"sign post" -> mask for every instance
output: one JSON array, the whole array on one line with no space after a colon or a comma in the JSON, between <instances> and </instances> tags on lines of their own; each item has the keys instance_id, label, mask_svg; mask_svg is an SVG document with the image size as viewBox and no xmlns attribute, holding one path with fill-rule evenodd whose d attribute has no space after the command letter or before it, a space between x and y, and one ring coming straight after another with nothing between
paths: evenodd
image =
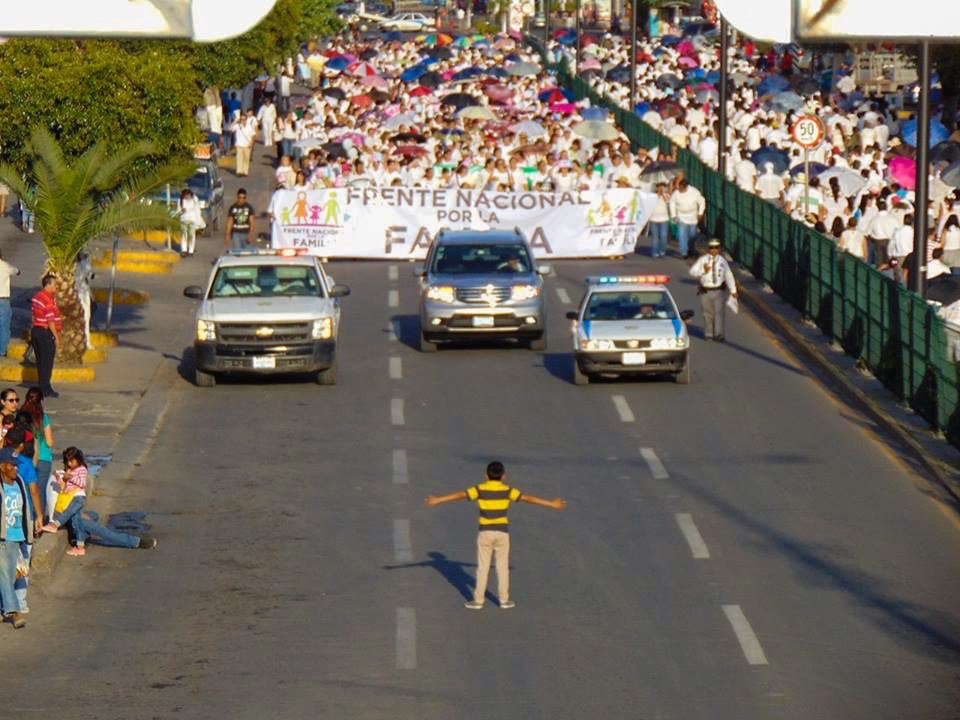
<instances>
[{"instance_id":1,"label":"sign post","mask_svg":"<svg viewBox=\"0 0 960 720\"><path fill-rule=\"evenodd\" d=\"M805 180L804 201L804 216L809 209L809 154L810 150L820 145L824 138L825 130L823 123L816 115L801 115L791 127L790 132L794 141L804 149L804 176Z\"/></svg>"}]
</instances>

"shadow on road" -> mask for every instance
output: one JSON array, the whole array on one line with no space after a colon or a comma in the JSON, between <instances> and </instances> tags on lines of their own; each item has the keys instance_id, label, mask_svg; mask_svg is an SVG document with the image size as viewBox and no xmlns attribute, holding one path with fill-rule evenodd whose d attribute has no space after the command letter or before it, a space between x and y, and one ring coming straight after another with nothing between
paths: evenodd
<instances>
[{"instance_id":1,"label":"shadow on road","mask_svg":"<svg viewBox=\"0 0 960 720\"><path fill-rule=\"evenodd\" d=\"M382 566L386 570L421 568L430 568L436 571L467 600L472 600L475 587L475 580L473 576L466 572L464 568L477 566L473 563L466 563L449 559L442 553L435 551L427 552L428 560L422 562ZM496 604L497 599L489 590L485 597Z\"/></svg>"}]
</instances>

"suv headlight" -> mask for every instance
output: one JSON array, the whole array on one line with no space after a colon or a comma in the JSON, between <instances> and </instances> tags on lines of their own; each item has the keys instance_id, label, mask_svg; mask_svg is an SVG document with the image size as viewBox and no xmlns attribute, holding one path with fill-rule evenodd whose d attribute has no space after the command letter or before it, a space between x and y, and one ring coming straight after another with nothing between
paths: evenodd
<instances>
[{"instance_id":1,"label":"suv headlight","mask_svg":"<svg viewBox=\"0 0 960 720\"><path fill-rule=\"evenodd\" d=\"M331 317L323 317L313 321L311 335L312 339L319 340L331 339L333 335L333 322Z\"/></svg>"},{"instance_id":2,"label":"suv headlight","mask_svg":"<svg viewBox=\"0 0 960 720\"><path fill-rule=\"evenodd\" d=\"M581 342L581 349L588 351L605 351L614 350L615 346L613 340L603 339L583 339Z\"/></svg>"},{"instance_id":3,"label":"suv headlight","mask_svg":"<svg viewBox=\"0 0 960 720\"><path fill-rule=\"evenodd\" d=\"M450 304L455 302L455 289L451 286L429 286L426 293L428 299Z\"/></svg>"},{"instance_id":4,"label":"suv headlight","mask_svg":"<svg viewBox=\"0 0 960 720\"><path fill-rule=\"evenodd\" d=\"M681 337L661 338L653 338L650 342L651 349L682 349L686 347L686 339Z\"/></svg>"},{"instance_id":5,"label":"suv headlight","mask_svg":"<svg viewBox=\"0 0 960 720\"><path fill-rule=\"evenodd\" d=\"M196 337L198 341L216 341L216 325L213 321L203 320L197 320Z\"/></svg>"},{"instance_id":6,"label":"suv headlight","mask_svg":"<svg viewBox=\"0 0 960 720\"><path fill-rule=\"evenodd\" d=\"M207 201L203 200L199 200L199 207L202 209L207 209L208 205Z\"/></svg>"},{"instance_id":7,"label":"suv headlight","mask_svg":"<svg viewBox=\"0 0 960 720\"><path fill-rule=\"evenodd\" d=\"M523 301L532 299L540 295L540 288L534 285L514 285L511 290L511 299L515 301Z\"/></svg>"}]
</instances>

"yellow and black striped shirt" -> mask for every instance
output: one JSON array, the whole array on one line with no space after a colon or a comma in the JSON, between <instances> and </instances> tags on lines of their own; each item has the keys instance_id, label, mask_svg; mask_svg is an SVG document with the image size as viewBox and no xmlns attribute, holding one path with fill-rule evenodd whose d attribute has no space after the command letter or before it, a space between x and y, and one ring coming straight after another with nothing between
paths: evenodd
<instances>
[{"instance_id":1,"label":"yellow and black striped shirt","mask_svg":"<svg viewBox=\"0 0 960 720\"><path fill-rule=\"evenodd\" d=\"M488 480L466 490L468 498L477 501L479 508L479 529L507 532L509 531L507 514L510 503L519 500L522 495L521 491L496 480Z\"/></svg>"}]
</instances>

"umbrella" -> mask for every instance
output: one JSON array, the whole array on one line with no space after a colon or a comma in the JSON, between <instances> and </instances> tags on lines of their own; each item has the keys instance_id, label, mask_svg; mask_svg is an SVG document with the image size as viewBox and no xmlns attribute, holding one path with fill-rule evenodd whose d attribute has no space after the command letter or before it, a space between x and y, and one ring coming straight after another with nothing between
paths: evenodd
<instances>
[{"instance_id":1,"label":"umbrella","mask_svg":"<svg viewBox=\"0 0 960 720\"><path fill-rule=\"evenodd\" d=\"M549 106L549 110L554 113L563 114L571 114L575 112L577 108L573 103L565 102L557 102L559 103L554 103Z\"/></svg>"},{"instance_id":2,"label":"umbrella","mask_svg":"<svg viewBox=\"0 0 960 720\"><path fill-rule=\"evenodd\" d=\"M774 164L774 172L778 174L786 172L789 168L789 157L786 152L772 147L765 147L754 152L751 156L751 161L755 164L757 168L762 168L766 162Z\"/></svg>"},{"instance_id":3,"label":"umbrella","mask_svg":"<svg viewBox=\"0 0 960 720\"><path fill-rule=\"evenodd\" d=\"M671 73L667 73L657 78L656 83L658 87L663 88L670 87L675 89L680 87L682 84L682 80L676 75Z\"/></svg>"},{"instance_id":4,"label":"umbrella","mask_svg":"<svg viewBox=\"0 0 960 720\"><path fill-rule=\"evenodd\" d=\"M547 87L538 94L539 101L551 103L555 102L574 101L576 96L566 88L554 87Z\"/></svg>"},{"instance_id":5,"label":"umbrella","mask_svg":"<svg viewBox=\"0 0 960 720\"><path fill-rule=\"evenodd\" d=\"M655 103L655 108L658 114L663 118L672 117L678 120L682 120L685 116L685 110L681 104L677 101L672 99L661 99Z\"/></svg>"},{"instance_id":6,"label":"umbrella","mask_svg":"<svg viewBox=\"0 0 960 720\"><path fill-rule=\"evenodd\" d=\"M293 147L302 151L308 151L317 148L322 148L325 144L318 138L304 138L304 139L297 141L293 144Z\"/></svg>"},{"instance_id":7,"label":"umbrella","mask_svg":"<svg viewBox=\"0 0 960 720\"><path fill-rule=\"evenodd\" d=\"M575 124L572 128L573 132L579 136L587 139L596 140L612 140L618 138L619 134L616 128L612 125L604 121L591 120L587 120Z\"/></svg>"},{"instance_id":8,"label":"umbrella","mask_svg":"<svg viewBox=\"0 0 960 720\"><path fill-rule=\"evenodd\" d=\"M540 66L527 62L516 62L506 67L506 71L509 75L517 77L532 76L538 75L541 71Z\"/></svg>"},{"instance_id":9,"label":"umbrella","mask_svg":"<svg viewBox=\"0 0 960 720\"><path fill-rule=\"evenodd\" d=\"M347 158L347 151L340 142L329 142L322 145L321 148L326 152L329 157L333 158L338 157L343 158Z\"/></svg>"},{"instance_id":10,"label":"umbrella","mask_svg":"<svg viewBox=\"0 0 960 720\"><path fill-rule=\"evenodd\" d=\"M438 72L432 71L421 74L418 80L419 85L429 88L436 88L442 83L442 79Z\"/></svg>"},{"instance_id":11,"label":"umbrella","mask_svg":"<svg viewBox=\"0 0 960 720\"><path fill-rule=\"evenodd\" d=\"M558 31L564 34L562 34L556 38L557 42L565 46L573 46L576 42L576 35L574 31Z\"/></svg>"},{"instance_id":12,"label":"umbrella","mask_svg":"<svg viewBox=\"0 0 960 720\"><path fill-rule=\"evenodd\" d=\"M857 195L867 184L867 180L851 169L842 167L833 167L825 170L818 176L822 185L827 185L832 178L836 177L839 183L841 192L845 196L849 197Z\"/></svg>"},{"instance_id":13,"label":"umbrella","mask_svg":"<svg viewBox=\"0 0 960 720\"><path fill-rule=\"evenodd\" d=\"M955 162L948 166L941 175L941 180L945 183L955 188L960 188L960 162Z\"/></svg>"},{"instance_id":14,"label":"umbrella","mask_svg":"<svg viewBox=\"0 0 960 720\"><path fill-rule=\"evenodd\" d=\"M792 91L785 91L777 94L768 100L765 104L775 109L779 109L785 111L793 111L798 110L804 106L805 102L804 98Z\"/></svg>"},{"instance_id":15,"label":"umbrella","mask_svg":"<svg viewBox=\"0 0 960 720\"><path fill-rule=\"evenodd\" d=\"M703 80L705 81L707 73L700 67L689 69L685 75L685 80L688 82L695 82L699 80ZM714 83L709 83L712 85Z\"/></svg>"},{"instance_id":16,"label":"umbrella","mask_svg":"<svg viewBox=\"0 0 960 720\"><path fill-rule=\"evenodd\" d=\"M491 99L491 101L499 103L506 103L513 97L514 91L511 87L497 84L495 85L488 85L483 88L484 94Z\"/></svg>"},{"instance_id":17,"label":"umbrella","mask_svg":"<svg viewBox=\"0 0 960 720\"><path fill-rule=\"evenodd\" d=\"M688 69L691 68L698 67L699 63L697 59L686 55L684 55L678 59L677 63L679 67Z\"/></svg>"},{"instance_id":18,"label":"umbrella","mask_svg":"<svg viewBox=\"0 0 960 720\"><path fill-rule=\"evenodd\" d=\"M531 120L527 120L510 126L510 130L519 135L521 133L525 134L528 138L532 138L547 135L547 131L537 122Z\"/></svg>"},{"instance_id":19,"label":"umbrella","mask_svg":"<svg viewBox=\"0 0 960 720\"><path fill-rule=\"evenodd\" d=\"M381 90L374 90L368 94L372 101L377 104L381 104L386 102L390 99L389 95Z\"/></svg>"},{"instance_id":20,"label":"umbrella","mask_svg":"<svg viewBox=\"0 0 960 720\"><path fill-rule=\"evenodd\" d=\"M840 106L844 111L849 111L856 107L865 100L865 96L858 91L854 91L841 101Z\"/></svg>"},{"instance_id":21,"label":"umbrella","mask_svg":"<svg viewBox=\"0 0 960 720\"><path fill-rule=\"evenodd\" d=\"M767 75L760 83L758 87L758 95L771 95L786 91L790 86L789 80L780 75Z\"/></svg>"},{"instance_id":22,"label":"umbrella","mask_svg":"<svg viewBox=\"0 0 960 720\"><path fill-rule=\"evenodd\" d=\"M912 158L916 158L916 148L902 143L901 144L888 147L888 154L891 156L895 156Z\"/></svg>"},{"instance_id":23,"label":"umbrella","mask_svg":"<svg viewBox=\"0 0 960 720\"><path fill-rule=\"evenodd\" d=\"M931 119L929 131L929 135L930 145L932 146L948 140L950 133L942 123L937 120ZM901 127L901 137L903 142L911 146L916 147L917 143L917 122L914 118L903 123Z\"/></svg>"},{"instance_id":24,"label":"umbrella","mask_svg":"<svg viewBox=\"0 0 960 720\"><path fill-rule=\"evenodd\" d=\"M410 143L410 142L418 144L425 142L427 138L423 135L415 132L408 132L401 132L390 138L390 142L398 143L402 142L406 143Z\"/></svg>"},{"instance_id":25,"label":"umbrella","mask_svg":"<svg viewBox=\"0 0 960 720\"><path fill-rule=\"evenodd\" d=\"M452 135L457 136L462 136L464 133L464 131L456 128L443 128L438 131L438 134L448 136Z\"/></svg>"},{"instance_id":26,"label":"umbrella","mask_svg":"<svg viewBox=\"0 0 960 720\"><path fill-rule=\"evenodd\" d=\"M329 87L322 90L323 96L334 98L338 100L342 100L346 98L346 93L341 88L337 87Z\"/></svg>"},{"instance_id":27,"label":"umbrella","mask_svg":"<svg viewBox=\"0 0 960 720\"><path fill-rule=\"evenodd\" d=\"M403 126L412 127L416 125L417 121L415 114L411 112L404 112L396 115L387 120L383 125L384 129L391 131L397 130Z\"/></svg>"},{"instance_id":28,"label":"umbrella","mask_svg":"<svg viewBox=\"0 0 960 720\"><path fill-rule=\"evenodd\" d=\"M599 61L595 58L591 57L583 61L580 65L580 70L600 69L601 65Z\"/></svg>"},{"instance_id":29,"label":"umbrella","mask_svg":"<svg viewBox=\"0 0 960 720\"><path fill-rule=\"evenodd\" d=\"M807 163L799 163L790 169L790 176L795 177L799 174L804 172L808 169L810 170L807 174L808 178L811 178L819 176L827 170L828 166L822 163L816 162L811 162Z\"/></svg>"},{"instance_id":30,"label":"umbrella","mask_svg":"<svg viewBox=\"0 0 960 720\"><path fill-rule=\"evenodd\" d=\"M805 78L796 83L796 91L801 94L808 97L813 95L820 91L820 85L813 78Z\"/></svg>"},{"instance_id":31,"label":"umbrella","mask_svg":"<svg viewBox=\"0 0 960 720\"><path fill-rule=\"evenodd\" d=\"M950 165L960 160L960 145L953 142L945 141L947 142L941 142L931 149L929 155L930 162Z\"/></svg>"},{"instance_id":32,"label":"umbrella","mask_svg":"<svg viewBox=\"0 0 960 720\"><path fill-rule=\"evenodd\" d=\"M481 120L495 120L497 116L487 106L475 105L470 105L458 111L457 116L462 119Z\"/></svg>"},{"instance_id":33,"label":"umbrella","mask_svg":"<svg viewBox=\"0 0 960 720\"><path fill-rule=\"evenodd\" d=\"M417 145L403 145L396 148L396 153L409 157L419 157L427 154L427 149Z\"/></svg>"},{"instance_id":34,"label":"umbrella","mask_svg":"<svg viewBox=\"0 0 960 720\"><path fill-rule=\"evenodd\" d=\"M441 102L444 105L456 108L457 110L461 110L466 107L477 105L479 105L479 101L471 95L464 93L454 93L444 96Z\"/></svg>"},{"instance_id":35,"label":"umbrella","mask_svg":"<svg viewBox=\"0 0 960 720\"><path fill-rule=\"evenodd\" d=\"M606 74L606 78L611 81L623 84L629 83L630 71L629 67L618 66L609 70Z\"/></svg>"},{"instance_id":36,"label":"umbrella","mask_svg":"<svg viewBox=\"0 0 960 720\"><path fill-rule=\"evenodd\" d=\"M386 88L388 84L384 78L378 75L369 75L361 78L360 83L367 87Z\"/></svg>"},{"instance_id":37,"label":"umbrella","mask_svg":"<svg viewBox=\"0 0 960 720\"><path fill-rule=\"evenodd\" d=\"M668 183L682 171L676 163L667 161L658 161L653 163L643 170L641 177L646 181L655 185L662 182Z\"/></svg>"},{"instance_id":38,"label":"umbrella","mask_svg":"<svg viewBox=\"0 0 960 720\"><path fill-rule=\"evenodd\" d=\"M352 64L347 67L347 72L357 77L377 76L380 72L373 65L365 61L359 61Z\"/></svg>"},{"instance_id":39,"label":"umbrella","mask_svg":"<svg viewBox=\"0 0 960 720\"><path fill-rule=\"evenodd\" d=\"M432 94L432 89L422 86L417 86L410 91L409 94L412 97L419 97Z\"/></svg>"},{"instance_id":40,"label":"umbrella","mask_svg":"<svg viewBox=\"0 0 960 720\"><path fill-rule=\"evenodd\" d=\"M358 94L350 98L350 103L353 105L364 108L367 108L371 106L373 102L371 95L365 94Z\"/></svg>"},{"instance_id":41,"label":"umbrella","mask_svg":"<svg viewBox=\"0 0 960 720\"><path fill-rule=\"evenodd\" d=\"M581 110L580 115L585 120L595 120L602 121L607 119L608 112L605 108L599 107L589 107Z\"/></svg>"},{"instance_id":42,"label":"umbrella","mask_svg":"<svg viewBox=\"0 0 960 720\"><path fill-rule=\"evenodd\" d=\"M480 69L474 66L471 66L455 73L452 77L453 80L461 80L473 78L480 76L482 74Z\"/></svg>"},{"instance_id":43,"label":"umbrella","mask_svg":"<svg viewBox=\"0 0 960 720\"><path fill-rule=\"evenodd\" d=\"M677 44L676 48L677 52L681 55L686 55L695 54L696 50L692 42L688 40L684 40Z\"/></svg>"},{"instance_id":44,"label":"umbrella","mask_svg":"<svg viewBox=\"0 0 960 720\"><path fill-rule=\"evenodd\" d=\"M401 73L400 78L402 82L407 83L417 82L427 71L426 67L422 65L416 65L406 69Z\"/></svg>"},{"instance_id":45,"label":"umbrella","mask_svg":"<svg viewBox=\"0 0 960 720\"><path fill-rule=\"evenodd\" d=\"M359 59L364 60L371 60L377 57L378 51L372 48L368 48L359 53Z\"/></svg>"},{"instance_id":46,"label":"umbrella","mask_svg":"<svg viewBox=\"0 0 960 720\"><path fill-rule=\"evenodd\" d=\"M940 303L943 305L950 305L960 299L960 278L949 275L942 275L928 281L925 295L926 299Z\"/></svg>"},{"instance_id":47,"label":"umbrella","mask_svg":"<svg viewBox=\"0 0 960 720\"><path fill-rule=\"evenodd\" d=\"M750 84L752 79L747 75L743 73L734 73L730 75L730 80L736 89ZM707 80L712 83L717 84L720 80L719 74L717 74L716 79L711 79L712 73L708 73Z\"/></svg>"},{"instance_id":48,"label":"umbrella","mask_svg":"<svg viewBox=\"0 0 960 720\"><path fill-rule=\"evenodd\" d=\"M585 48L593 45L597 45L598 41L596 37L592 35L585 34L581 42L581 47Z\"/></svg>"},{"instance_id":49,"label":"umbrella","mask_svg":"<svg viewBox=\"0 0 960 720\"><path fill-rule=\"evenodd\" d=\"M447 60L452 59L454 55L452 50L448 47L443 46L439 46L430 49L429 54L432 58L439 59L443 59Z\"/></svg>"},{"instance_id":50,"label":"umbrella","mask_svg":"<svg viewBox=\"0 0 960 720\"><path fill-rule=\"evenodd\" d=\"M343 56L339 56L331 59L325 64L324 68L340 72L344 71L351 63Z\"/></svg>"},{"instance_id":51,"label":"umbrella","mask_svg":"<svg viewBox=\"0 0 960 720\"><path fill-rule=\"evenodd\" d=\"M711 87L697 91L695 98L696 102L700 103L713 102L719 102L719 91Z\"/></svg>"},{"instance_id":52,"label":"umbrella","mask_svg":"<svg viewBox=\"0 0 960 720\"><path fill-rule=\"evenodd\" d=\"M403 41L404 37L402 33L398 31L388 31L383 35L383 39L388 42Z\"/></svg>"},{"instance_id":53,"label":"umbrella","mask_svg":"<svg viewBox=\"0 0 960 720\"><path fill-rule=\"evenodd\" d=\"M916 181L916 161L907 157L895 157L890 160L887 169L888 176L892 181L897 183L908 190L914 190Z\"/></svg>"},{"instance_id":54,"label":"umbrella","mask_svg":"<svg viewBox=\"0 0 960 720\"><path fill-rule=\"evenodd\" d=\"M524 154L528 152L541 153L545 153L550 150L550 146L545 143L529 143L522 146L518 147L511 151L511 154Z\"/></svg>"},{"instance_id":55,"label":"umbrella","mask_svg":"<svg viewBox=\"0 0 960 720\"><path fill-rule=\"evenodd\" d=\"M660 38L660 42L663 46L670 47L676 45L681 42L681 38L677 36L673 35L665 35Z\"/></svg>"},{"instance_id":56,"label":"umbrella","mask_svg":"<svg viewBox=\"0 0 960 720\"><path fill-rule=\"evenodd\" d=\"M457 38L453 43L456 47L463 48L461 49L470 47L474 43L471 37L466 35Z\"/></svg>"},{"instance_id":57,"label":"umbrella","mask_svg":"<svg viewBox=\"0 0 960 720\"><path fill-rule=\"evenodd\" d=\"M484 69L485 74L492 77L499 78L504 78L509 76L504 69L498 66L488 68Z\"/></svg>"}]
</instances>

